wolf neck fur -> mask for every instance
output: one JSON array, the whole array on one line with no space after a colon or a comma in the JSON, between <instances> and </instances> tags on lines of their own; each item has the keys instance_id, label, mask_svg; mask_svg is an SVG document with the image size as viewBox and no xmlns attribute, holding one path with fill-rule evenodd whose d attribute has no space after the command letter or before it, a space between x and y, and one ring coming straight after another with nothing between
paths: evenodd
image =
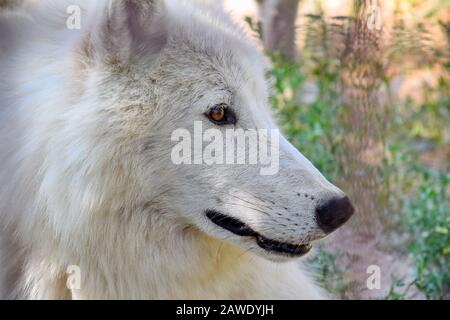
<instances>
[{"instance_id":1,"label":"wolf neck fur","mask_svg":"<svg viewBox=\"0 0 450 320\"><path fill-rule=\"evenodd\" d=\"M73 290L68 294L62 283L54 284L56 288L63 288L66 292L55 290L37 290L41 292L56 292L57 298L66 297L77 299L116 299L125 298L144 299L183 298L188 299L205 298L229 298L239 296L245 297L242 288L242 279L251 282L257 262L269 263L238 248L210 237L193 227L171 226L163 216L151 219L145 227L135 215L120 223L109 223L103 221L103 234L99 234L83 246L88 251L69 254L66 248L61 251L67 259L57 269L65 271L66 265L78 265L81 271L81 285L79 290ZM58 279L64 283L67 279L67 275L63 274ZM114 230L107 226L123 226ZM92 222L89 227L99 229Z\"/></svg>"}]
</instances>

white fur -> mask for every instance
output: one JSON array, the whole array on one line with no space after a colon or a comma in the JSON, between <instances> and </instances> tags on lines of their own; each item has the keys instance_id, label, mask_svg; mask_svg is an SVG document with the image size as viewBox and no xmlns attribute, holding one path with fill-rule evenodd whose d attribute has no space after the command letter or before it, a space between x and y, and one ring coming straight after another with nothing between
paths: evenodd
<instances>
[{"instance_id":1,"label":"white fur","mask_svg":"<svg viewBox=\"0 0 450 320\"><path fill-rule=\"evenodd\" d=\"M299 267L299 261L262 251L251 237L239 237L213 224L203 213L207 208L215 208L240 219L268 238L286 242L305 243L325 236L314 220L315 206L342 192L331 184L296 150L284 139L281 144L280 173L273 176L260 176L258 167L234 166L175 166L170 161L170 134L177 128L191 129L195 120L204 121L204 127L215 127L202 115L210 106L225 102L234 108L238 116L238 128L275 128L267 106L267 91L264 79L264 62L260 54L220 8L195 1L142 1L130 24L125 4L134 0L100 1L46 1L21 12L0 15L0 242L0 297L41 299L84 298L292 298L297 299L324 298L323 293ZM83 8L81 30L65 29L67 5L76 2ZM80 291L66 288L67 265L79 265L82 278Z\"/></svg>"}]
</instances>

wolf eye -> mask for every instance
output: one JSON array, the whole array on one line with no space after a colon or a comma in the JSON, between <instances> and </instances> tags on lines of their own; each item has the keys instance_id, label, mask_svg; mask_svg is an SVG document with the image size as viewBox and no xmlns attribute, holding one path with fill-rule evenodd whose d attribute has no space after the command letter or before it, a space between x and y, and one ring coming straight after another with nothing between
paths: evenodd
<instances>
[{"instance_id":1,"label":"wolf eye","mask_svg":"<svg viewBox=\"0 0 450 320\"><path fill-rule=\"evenodd\" d=\"M234 112L225 104L218 104L210 109L205 115L214 123L218 125L233 124L237 123L236 122L236 118Z\"/></svg>"}]
</instances>

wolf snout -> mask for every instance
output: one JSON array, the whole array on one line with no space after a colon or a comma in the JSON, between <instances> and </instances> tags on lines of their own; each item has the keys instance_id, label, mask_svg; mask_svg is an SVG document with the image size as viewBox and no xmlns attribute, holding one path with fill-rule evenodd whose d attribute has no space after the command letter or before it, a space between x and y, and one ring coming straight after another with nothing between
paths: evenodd
<instances>
[{"instance_id":1,"label":"wolf snout","mask_svg":"<svg viewBox=\"0 0 450 320\"><path fill-rule=\"evenodd\" d=\"M325 233L330 233L345 223L354 213L354 209L348 197L344 196L339 198L335 197L321 205L316 209L316 219L318 224Z\"/></svg>"}]
</instances>

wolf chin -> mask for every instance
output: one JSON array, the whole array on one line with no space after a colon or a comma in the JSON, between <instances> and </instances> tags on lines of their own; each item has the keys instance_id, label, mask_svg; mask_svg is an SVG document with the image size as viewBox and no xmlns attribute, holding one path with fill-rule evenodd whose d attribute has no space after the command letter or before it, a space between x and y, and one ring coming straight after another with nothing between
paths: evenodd
<instances>
[{"instance_id":1,"label":"wolf chin","mask_svg":"<svg viewBox=\"0 0 450 320\"><path fill-rule=\"evenodd\" d=\"M328 297L304 270L297 258L308 252L312 241L322 238L348 220L354 210L344 193L325 179L306 158L285 139L280 139L278 174L262 176L258 165L176 165L170 161L172 147L171 134L180 127L192 132L194 121L202 121L204 128L276 129L276 125L269 111L264 59L245 34L214 1L148 0L51 1L42 0L15 11L2 12L0 19L0 297L8 299L202 299L268 298L279 299L318 299ZM80 29L67 28L67 8L74 5L80 7ZM68 286L68 266L77 266L79 287Z\"/></svg>"}]
</instances>

